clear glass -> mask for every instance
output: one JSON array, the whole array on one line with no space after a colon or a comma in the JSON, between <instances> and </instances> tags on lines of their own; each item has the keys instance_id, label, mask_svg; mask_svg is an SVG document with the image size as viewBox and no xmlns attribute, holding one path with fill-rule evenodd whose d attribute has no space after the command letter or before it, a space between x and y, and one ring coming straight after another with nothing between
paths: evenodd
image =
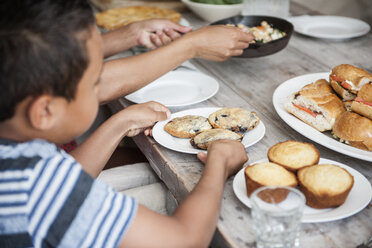
<instances>
[{"instance_id":1,"label":"clear glass","mask_svg":"<svg viewBox=\"0 0 372 248\"><path fill-rule=\"evenodd\" d=\"M258 189L253 192L250 198L252 205L251 213L257 238L257 248L286 248L299 247L299 236L301 224L301 219L305 202L305 196L298 190L291 187L284 187L266 186Z\"/></svg>"},{"instance_id":2,"label":"clear glass","mask_svg":"<svg viewBox=\"0 0 372 248\"><path fill-rule=\"evenodd\" d=\"M243 15L258 15L273 16L278 17L285 18L289 17L289 14L290 0L243 0L242 16Z\"/></svg>"}]
</instances>

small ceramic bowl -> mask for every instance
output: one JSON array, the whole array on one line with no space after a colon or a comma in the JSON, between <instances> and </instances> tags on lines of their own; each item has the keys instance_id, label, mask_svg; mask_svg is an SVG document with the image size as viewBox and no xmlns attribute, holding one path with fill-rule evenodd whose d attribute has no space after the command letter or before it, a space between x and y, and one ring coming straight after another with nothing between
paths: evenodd
<instances>
[{"instance_id":1,"label":"small ceramic bowl","mask_svg":"<svg viewBox=\"0 0 372 248\"><path fill-rule=\"evenodd\" d=\"M223 19L229 17L238 15L241 13L242 7L243 4L218 5L214 4L209 4L193 2L189 0L182 0L183 3L193 12L205 21L212 22Z\"/></svg>"}]
</instances>

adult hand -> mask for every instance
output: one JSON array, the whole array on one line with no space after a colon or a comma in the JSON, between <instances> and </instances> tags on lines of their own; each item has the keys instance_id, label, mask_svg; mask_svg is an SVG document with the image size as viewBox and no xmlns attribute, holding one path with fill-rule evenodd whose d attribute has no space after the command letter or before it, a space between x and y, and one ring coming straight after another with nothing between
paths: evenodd
<instances>
[{"instance_id":1,"label":"adult hand","mask_svg":"<svg viewBox=\"0 0 372 248\"><path fill-rule=\"evenodd\" d=\"M188 39L192 46L196 57L217 61L223 61L232 56L238 56L242 54L244 49L249 46L249 42L253 40L253 35L247 32L247 29L241 29L241 28L223 25L213 25L204 27L197 30L189 33L185 35L185 39Z\"/></svg>"},{"instance_id":2,"label":"adult hand","mask_svg":"<svg viewBox=\"0 0 372 248\"><path fill-rule=\"evenodd\" d=\"M226 177L230 176L236 173L248 159L246 152L244 147L240 141L224 140L219 140L214 142L209 145L208 149L208 153L200 152L196 155L200 160L207 165L214 166L218 164L213 161L222 161L221 165L225 166Z\"/></svg>"},{"instance_id":3,"label":"adult hand","mask_svg":"<svg viewBox=\"0 0 372 248\"><path fill-rule=\"evenodd\" d=\"M148 103L138 104L132 105L121 111L120 115L121 114L124 122L128 123L128 131L127 136L131 137L136 135L151 127L158 121L165 120L170 118L171 113L168 108L161 104L156 102L146 102Z\"/></svg>"},{"instance_id":4,"label":"adult hand","mask_svg":"<svg viewBox=\"0 0 372 248\"><path fill-rule=\"evenodd\" d=\"M192 30L192 27L188 27L180 25L168 20L164 19L154 19L150 20L142 21L129 24L131 29L135 30L137 37L136 39L138 44L146 47L152 49L165 45L181 37L181 34L186 33Z\"/></svg>"}]
</instances>

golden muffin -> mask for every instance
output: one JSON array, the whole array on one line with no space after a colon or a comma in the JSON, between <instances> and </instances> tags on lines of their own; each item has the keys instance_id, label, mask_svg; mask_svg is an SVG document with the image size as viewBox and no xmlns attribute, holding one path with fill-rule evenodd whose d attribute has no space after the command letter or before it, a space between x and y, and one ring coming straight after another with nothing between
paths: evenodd
<instances>
[{"instance_id":1,"label":"golden muffin","mask_svg":"<svg viewBox=\"0 0 372 248\"><path fill-rule=\"evenodd\" d=\"M280 165L287 169L292 171L296 171L303 167L316 164L319 162L320 155L319 152L313 144L291 140L286 141L278 143L271 147L268 151L268 157L269 161Z\"/></svg>"},{"instance_id":2,"label":"golden muffin","mask_svg":"<svg viewBox=\"0 0 372 248\"><path fill-rule=\"evenodd\" d=\"M311 207L319 209L339 206L344 203L354 183L354 177L346 170L338 166L329 164L320 164L318 165L305 167L299 170L297 174L301 190L304 194L306 198L306 204Z\"/></svg>"},{"instance_id":3,"label":"golden muffin","mask_svg":"<svg viewBox=\"0 0 372 248\"><path fill-rule=\"evenodd\" d=\"M285 169L281 166L274 163L268 162L262 162L264 163L259 163L246 167L244 172L245 175L246 189L248 197L250 196L253 191L260 187L265 186L282 186L297 187L297 180L295 175L291 172ZM274 202L279 202L285 199L288 192L282 193L284 192L278 192L274 198Z\"/></svg>"}]
</instances>

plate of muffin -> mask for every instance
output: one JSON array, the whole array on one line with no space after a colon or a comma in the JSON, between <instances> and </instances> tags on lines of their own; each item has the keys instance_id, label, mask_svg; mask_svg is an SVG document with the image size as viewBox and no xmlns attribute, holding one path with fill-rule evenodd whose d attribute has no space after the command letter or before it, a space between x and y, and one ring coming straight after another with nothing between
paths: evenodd
<instances>
[{"instance_id":1,"label":"plate of muffin","mask_svg":"<svg viewBox=\"0 0 372 248\"><path fill-rule=\"evenodd\" d=\"M341 64L333 68L331 72L317 73L304 75L290 79L281 84L275 91L273 95L273 104L277 113L288 125L301 134L314 141L337 152L360 159L372 162L372 74L360 68L346 64Z\"/></svg>"},{"instance_id":2,"label":"plate of muffin","mask_svg":"<svg viewBox=\"0 0 372 248\"><path fill-rule=\"evenodd\" d=\"M309 223L333 221L345 218L357 213L366 207L372 199L372 188L370 183L364 176L354 169L344 164L331 160L320 157L319 152L313 144L290 140L289 141L281 142L271 147L268 151L267 158L251 163L239 171L236 175L233 182L233 189L235 194L240 201L247 206L251 207L249 197L254 190L262 186L281 186L298 187L305 196L306 202L302 219L302 223Z\"/></svg>"},{"instance_id":3,"label":"plate of muffin","mask_svg":"<svg viewBox=\"0 0 372 248\"><path fill-rule=\"evenodd\" d=\"M210 143L216 140L223 139L237 140L241 141L244 146L248 147L256 143L263 138L265 131L265 126L256 112L251 111L241 108L227 108L209 107L207 108L200 108L185 110L172 114L170 120L161 121L154 126L152 131L154 139L161 145L169 149L180 152L192 154L196 154L201 151L206 151Z\"/></svg>"}]
</instances>

